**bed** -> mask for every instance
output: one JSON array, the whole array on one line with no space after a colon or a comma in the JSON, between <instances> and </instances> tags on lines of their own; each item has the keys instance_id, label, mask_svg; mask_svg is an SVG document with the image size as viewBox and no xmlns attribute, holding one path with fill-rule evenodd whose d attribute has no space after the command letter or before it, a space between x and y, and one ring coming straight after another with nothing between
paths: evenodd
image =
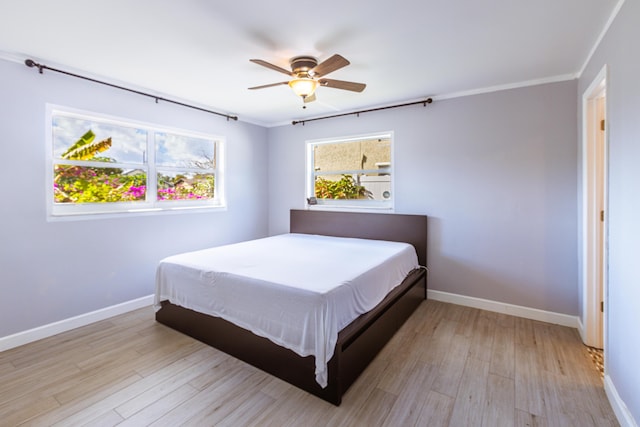
<instances>
[{"instance_id":1,"label":"bed","mask_svg":"<svg viewBox=\"0 0 640 427\"><path fill-rule=\"evenodd\" d=\"M262 305L267 308L281 300L292 299L299 302L286 310L293 316L297 310L314 324L297 327L304 332L294 336L293 347L286 340L281 342L279 332L269 335L271 318L266 312L258 328L242 319L231 316L234 311L251 312L256 300L260 302L269 301L270 295L257 286L270 281L259 276L242 285L249 287L231 286L229 292L214 295L234 294L230 298L237 306L220 306L205 287L198 288L200 279L212 280L211 271L204 271L198 261L214 254L222 263L226 262L218 249L199 251L195 261L183 261L182 254L163 260L158 267L156 303L156 317L157 321L217 348L336 405L340 404L344 393L409 316L426 297L426 271L421 266L426 265L427 217L419 215L408 215L292 210L290 214L290 236L278 236L226 247L229 254L241 247L259 248L266 241L279 243L281 239L293 239L313 246L313 254L322 257L320 250L327 240L337 237L341 244L360 244L361 239L374 240L385 249L405 252L406 243L415 248L413 265L406 264L370 271L361 275L372 289L379 276L399 275L391 289L378 296L380 303L357 290L359 309L367 311L347 319L344 314L334 315L333 307L345 299L339 292L331 300L332 291L322 292L324 305L318 311L312 304L307 307L306 301L316 294L312 291L297 291L299 295L284 298L278 295L286 286L276 283L273 290L275 301ZM195 286L196 292L185 298L186 291L179 287L190 283ZM229 260L229 264L238 263L246 272L250 263L245 254L246 262ZM176 282L179 290L166 291L164 282ZM296 281L305 276L310 286L317 281L315 277L297 275ZM328 329L315 329L314 319L323 318L320 324ZM249 252L249 257L261 258L260 252ZM337 319L333 328L325 318ZM349 287L356 288L356 280L349 281ZM305 268L304 259L298 259L299 264ZM376 251L364 259L375 258ZM274 261L264 255L270 266ZM222 273L226 279L232 274L226 272ZM270 276L272 271L258 273ZM359 253L361 249L352 249L352 253Z\"/></svg>"}]
</instances>

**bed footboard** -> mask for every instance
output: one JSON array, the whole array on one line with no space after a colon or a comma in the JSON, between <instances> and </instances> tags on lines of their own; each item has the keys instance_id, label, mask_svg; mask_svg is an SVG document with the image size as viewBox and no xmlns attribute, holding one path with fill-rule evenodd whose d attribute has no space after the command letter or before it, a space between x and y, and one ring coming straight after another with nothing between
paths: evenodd
<instances>
[{"instance_id":1,"label":"bed footboard","mask_svg":"<svg viewBox=\"0 0 640 427\"><path fill-rule=\"evenodd\" d=\"M162 302L162 307L156 314L157 321L227 353L323 399L335 405L340 405L344 393L404 322L425 298L426 290L426 273L422 270L415 270L373 310L361 316L339 333L334 355L328 365L328 386L322 389L315 380L315 362L312 356L302 357L290 350L279 346L267 339L256 335L223 319L196 312L167 302Z\"/></svg>"}]
</instances>

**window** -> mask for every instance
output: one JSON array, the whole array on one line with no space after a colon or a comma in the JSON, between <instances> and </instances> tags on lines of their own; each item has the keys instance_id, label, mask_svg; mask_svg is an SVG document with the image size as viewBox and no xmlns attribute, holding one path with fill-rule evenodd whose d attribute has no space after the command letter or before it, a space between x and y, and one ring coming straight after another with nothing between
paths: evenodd
<instances>
[{"instance_id":1,"label":"window","mask_svg":"<svg viewBox=\"0 0 640 427\"><path fill-rule=\"evenodd\" d=\"M221 166L222 138L178 130L170 130L156 126L48 106L49 133L48 148L50 155L48 178L49 213L52 217L85 214L161 211L203 207L224 207Z\"/></svg>"},{"instance_id":2,"label":"window","mask_svg":"<svg viewBox=\"0 0 640 427\"><path fill-rule=\"evenodd\" d=\"M307 196L310 205L350 208L366 208L393 209L392 160L392 133L385 133L338 139L307 141Z\"/></svg>"}]
</instances>

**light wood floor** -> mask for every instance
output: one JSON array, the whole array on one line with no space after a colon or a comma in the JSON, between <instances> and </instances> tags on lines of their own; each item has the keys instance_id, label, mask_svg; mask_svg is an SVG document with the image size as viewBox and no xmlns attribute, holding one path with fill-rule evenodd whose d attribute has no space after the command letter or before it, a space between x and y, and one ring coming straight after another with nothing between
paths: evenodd
<instances>
[{"instance_id":1,"label":"light wood floor","mask_svg":"<svg viewBox=\"0 0 640 427\"><path fill-rule=\"evenodd\" d=\"M151 308L136 311L8 351L0 353L0 426L63 426L148 426L426 426L618 426L605 394L599 374L574 329L428 300L420 307L346 394L340 407L333 406L233 358L155 322Z\"/></svg>"}]
</instances>

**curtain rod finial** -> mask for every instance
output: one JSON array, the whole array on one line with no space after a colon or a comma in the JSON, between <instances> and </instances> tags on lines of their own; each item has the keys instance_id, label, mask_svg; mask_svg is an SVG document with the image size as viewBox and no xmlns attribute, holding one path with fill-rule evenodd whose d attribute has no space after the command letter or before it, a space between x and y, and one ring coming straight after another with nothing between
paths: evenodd
<instances>
[{"instance_id":1,"label":"curtain rod finial","mask_svg":"<svg viewBox=\"0 0 640 427\"><path fill-rule=\"evenodd\" d=\"M25 65L31 68L36 67L38 68L40 74L43 74L43 70L44 66L40 64L37 63L31 59L26 59L25 61Z\"/></svg>"}]
</instances>

